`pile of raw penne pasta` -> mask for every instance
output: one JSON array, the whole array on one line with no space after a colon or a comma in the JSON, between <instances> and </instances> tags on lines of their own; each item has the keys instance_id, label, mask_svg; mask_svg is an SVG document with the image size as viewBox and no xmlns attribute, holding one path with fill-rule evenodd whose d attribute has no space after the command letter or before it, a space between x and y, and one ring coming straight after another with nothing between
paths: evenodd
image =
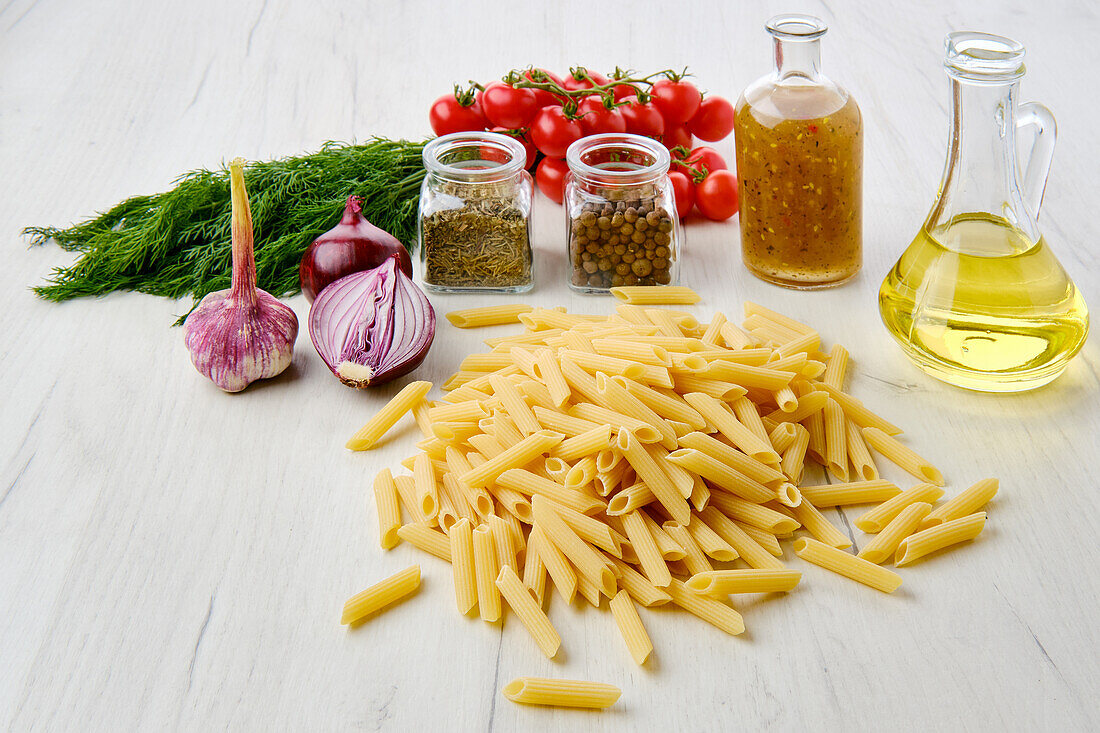
<instances>
[{"instance_id":1,"label":"pile of raw penne pasta","mask_svg":"<svg viewBox=\"0 0 1100 733\"><path fill-rule=\"evenodd\" d=\"M732 635L744 631L742 617L728 601L729 594L792 591L802 576L782 563L781 539L792 539L795 555L884 592L896 590L902 579L881 563L904 565L932 552L978 536L985 523L983 507L997 491L996 479L985 479L937 508L945 481L937 469L895 438L902 431L843 390L849 353L838 344L824 354L818 333L801 323L750 302L740 327L718 312L707 324L684 312L645 306L698 300L689 289L667 288L624 289L616 295L627 301L605 318L523 306L499 306L447 314L461 328L519 322L527 329L518 335L486 339L490 352L470 355L445 385L442 400L428 401L429 382L411 382L348 442L349 449L368 449L408 411L424 435L417 454L403 462L409 475L380 471L373 482L382 548L404 541L452 563L457 609L493 623L502 617L502 598L549 658L562 643L544 610L550 584L567 604L578 594L595 607L606 597L633 659L643 664L653 650L635 605L674 603ZM348 601L343 622L353 621L416 588L420 572L415 566ZM855 556L846 550L853 542L823 515L822 508L876 503L854 523L876 537ZM915 476L921 482L906 491L879 477L872 451ZM838 483L800 487L806 458L821 463Z\"/></svg>"}]
</instances>

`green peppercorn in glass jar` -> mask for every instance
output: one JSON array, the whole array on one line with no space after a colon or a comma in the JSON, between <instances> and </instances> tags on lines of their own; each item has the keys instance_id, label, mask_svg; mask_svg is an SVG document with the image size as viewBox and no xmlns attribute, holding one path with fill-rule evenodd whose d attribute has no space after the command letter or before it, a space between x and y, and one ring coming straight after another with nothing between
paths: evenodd
<instances>
[{"instance_id":1,"label":"green peppercorn in glass jar","mask_svg":"<svg viewBox=\"0 0 1100 733\"><path fill-rule=\"evenodd\" d=\"M419 204L419 240L423 285L430 290L440 292L525 292L533 286L533 261L530 237L530 220L533 183L525 168L527 162L524 146L513 137L489 132L458 132L435 138L424 147L423 158L426 171Z\"/></svg>"},{"instance_id":2,"label":"green peppercorn in glass jar","mask_svg":"<svg viewBox=\"0 0 1100 733\"><path fill-rule=\"evenodd\" d=\"M574 142L567 151L566 159L570 170L564 197L568 226L569 286L576 291L602 294L612 287L628 285L667 285L677 283L683 236L676 210L673 189L667 175L670 163L669 153L663 145L649 138L628 134L611 133L590 136Z\"/></svg>"}]
</instances>

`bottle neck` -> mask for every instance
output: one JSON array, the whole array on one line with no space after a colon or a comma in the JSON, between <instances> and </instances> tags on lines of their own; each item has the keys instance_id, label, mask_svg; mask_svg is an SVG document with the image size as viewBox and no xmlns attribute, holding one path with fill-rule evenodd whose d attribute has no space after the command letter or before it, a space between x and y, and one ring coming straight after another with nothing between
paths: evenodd
<instances>
[{"instance_id":1,"label":"bottle neck","mask_svg":"<svg viewBox=\"0 0 1100 733\"><path fill-rule=\"evenodd\" d=\"M792 79L805 79L815 83L820 78L821 58L820 38L805 39L795 38L785 38L777 36L773 38L775 71L780 82Z\"/></svg>"},{"instance_id":2,"label":"bottle neck","mask_svg":"<svg viewBox=\"0 0 1100 733\"><path fill-rule=\"evenodd\" d=\"M1029 233L1036 228L1023 202L1018 172L1016 145L1016 104L1019 83L1014 81L1002 84L972 84L952 77L952 127L947 160L938 203L931 213L927 226L930 230L949 226L958 217L971 214L987 214L1003 220Z\"/></svg>"}]
</instances>

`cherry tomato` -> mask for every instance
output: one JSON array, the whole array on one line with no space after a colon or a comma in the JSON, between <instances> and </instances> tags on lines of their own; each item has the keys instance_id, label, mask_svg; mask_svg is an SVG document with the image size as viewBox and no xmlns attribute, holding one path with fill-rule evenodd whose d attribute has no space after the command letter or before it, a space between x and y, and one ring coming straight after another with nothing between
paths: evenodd
<instances>
[{"instance_id":1,"label":"cherry tomato","mask_svg":"<svg viewBox=\"0 0 1100 733\"><path fill-rule=\"evenodd\" d=\"M535 176L536 182L539 189L546 197L558 204L562 203L564 196L565 179L568 172L568 165L564 160L556 158L546 157L539 163Z\"/></svg>"},{"instance_id":2,"label":"cherry tomato","mask_svg":"<svg viewBox=\"0 0 1100 733\"><path fill-rule=\"evenodd\" d=\"M598 95L585 98L578 106L578 112L581 116L580 122L586 136L601 133L621 133L626 131L626 123L618 109L608 109Z\"/></svg>"},{"instance_id":3,"label":"cherry tomato","mask_svg":"<svg viewBox=\"0 0 1100 733\"><path fill-rule=\"evenodd\" d=\"M666 126L664 134L660 138L665 147L670 150L678 146L682 146L690 149L692 145L692 136L685 126Z\"/></svg>"},{"instance_id":4,"label":"cherry tomato","mask_svg":"<svg viewBox=\"0 0 1100 733\"><path fill-rule=\"evenodd\" d=\"M651 103L642 104L638 100L636 95L629 95L622 100L626 103L618 108L626 123L627 132L634 134L656 137L662 135L666 129L664 119L659 110Z\"/></svg>"},{"instance_id":5,"label":"cherry tomato","mask_svg":"<svg viewBox=\"0 0 1100 733\"><path fill-rule=\"evenodd\" d=\"M673 125L682 125L694 116L700 105L702 97L697 87L690 82L664 79L657 82L653 85L651 92L654 104L658 107L668 124Z\"/></svg>"},{"instance_id":6,"label":"cherry tomato","mask_svg":"<svg viewBox=\"0 0 1100 733\"><path fill-rule=\"evenodd\" d=\"M728 136L733 129L735 118L735 109L729 101L721 97L715 96L707 96L701 103L696 113L688 122L688 128L697 137L703 140L711 142L718 141Z\"/></svg>"},{"instance_id":7,"label":"cherry tomato","mask_svg":"<svg viewBox=\"0 0 1100 733\"><path fill-rule=\"evenodd\" d=\"M539 89L531 89L530 91L535 95L538 108L561 103L561 99L556 95L550 91ZM563 85L562 79L555 74L544 69L538 69L552 81L559 85ZM536 81L532 76L532 70L526 70L522 76L531 81Z\"/></svg>"},{"instance_id":8,"label":"cherry tomato","mask_svg":"<svg viewBox=\"0 0 1100 733\"><path fill-rule=\"evenodd\" d=\"M487 122L477 101L468 106L463 106L456 98L454 94L447 94L436 99L431 106L429 116L431 126L436 136L465 131L481 131L486 129Z\"/></svg>"},{"instance_id":9,"label":"cherry tomato","mask_svg":"<svg viewBox=\"0 0 1100 733\"><path fill-rule=\"evenodd\" d=\"M737 213L739 205L737 177L734 173L728 170L719 170L710 174L700 183L696 187L696 206L705 217L717 221L722 221L728 219Z\"/></svg>"},{"instance_id":10,"label":"cherry tomato","mask_svg":"<svg viewBox=\"0 0 1100 733\"><path fill-rule=\"evenodd\" d=\"M531 140L542 153L551 158L564 158L566 151L570 144L583 137L584 133L582 126L577 120L567 118L560 105L553 105L544 108L537 114L531 126L530 135Z\"/></svg>"},{"instance_id":11,"label":"cherry tomato","mask_svg":"<svg viewBox=\"0 0 1100 733\"><path fill-rule=\"evenodd\" d=\"M526 155L526 162L525 167L530 169L535 163L538 151L530 140L528 132L525 130L511 129L497 126L491 129L491 132L507 135L515 138L523 144Z\"/></svg>"},{"instance_id":12,"label":"cherry tomato","mask_svg":"<svg viewBox=\"0 0 1100 733\"><path fill-rule=\"evenodd\" d=\"M690 212L695 201L695 187L693 183L686 174L678 171L673 171L668 174L673 187L676 205L677 215L682 219L686 217Z\"/></svg>"},{"instance_id":13,"label":"cherry tomato","mask_svg":"<svg viewBox=\"0 0 1100 733\"><path fill-rule=\"evenodd\" d=\"M482 95L481 104L485 116L492 124L507 128L520 128L530 123L539 109L535 95L532 90L524 88L514 88L502 82L495 81L487 85Z\"/></svg>"},{"instance_id":14,"label":"cherry tomato","mask_svg":"<svg viewBox=\"0 0 1100 733\"><path fill-rule=\"evenodd\" d=\"M593 83L587 79L575 79L571 73L564 78L562 85L565 89L573 91L573 90L588 89L593 87ZM598 72L586 69L588 76L594 81L596 85L604 85L608 83L608 78Z\"/></svg>"},{"instance_id":15,"label":"cherry tomato","mask_svg":"<svg viewBox=\"0 0 1100 733\"><path fill-rule=\"evenodd\" d=\"M715 149L705 146L700 146L691 150L689 154L683 158L675 158L680 164L700 172L705 168L708 173L717 170L725 170L729 168L721 155ZM683 169L674 164L674 169Z\"/></svg>"},{"instance_id":16,"label":"cherry tomato","mask_svg":"<svg viewBox=\"0 0 1100 733\"><path fill-rule=\"evenodd\" d=\"M628 84L620 84L612 88L612 92L616 101L620 101L629 96L636 96L637 90L632 86Z\"/></svg>"}]
</instances>

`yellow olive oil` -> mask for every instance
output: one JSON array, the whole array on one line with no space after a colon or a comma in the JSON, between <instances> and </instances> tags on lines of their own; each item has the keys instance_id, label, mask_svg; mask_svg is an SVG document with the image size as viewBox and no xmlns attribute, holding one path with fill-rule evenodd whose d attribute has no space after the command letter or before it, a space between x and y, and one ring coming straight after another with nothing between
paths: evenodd
<instances>
[{"instance_id":1,"label":"yellow olive oil","mask_svg":"<svg viewBox=\"0 0 1100 733\"><path fill-rule=\"evenodd\" d=\"M1041 237L1035 242L1005 220L986 214L967 214L931 231L924 227L885 279L879 293L880 310L887 329L921 368L942 380L965 388L993 392L1013 392L1036 388L1056 379L1083 344L1088 334L1088 312L1081 295Z\"/></svg>"}]
</instances>

